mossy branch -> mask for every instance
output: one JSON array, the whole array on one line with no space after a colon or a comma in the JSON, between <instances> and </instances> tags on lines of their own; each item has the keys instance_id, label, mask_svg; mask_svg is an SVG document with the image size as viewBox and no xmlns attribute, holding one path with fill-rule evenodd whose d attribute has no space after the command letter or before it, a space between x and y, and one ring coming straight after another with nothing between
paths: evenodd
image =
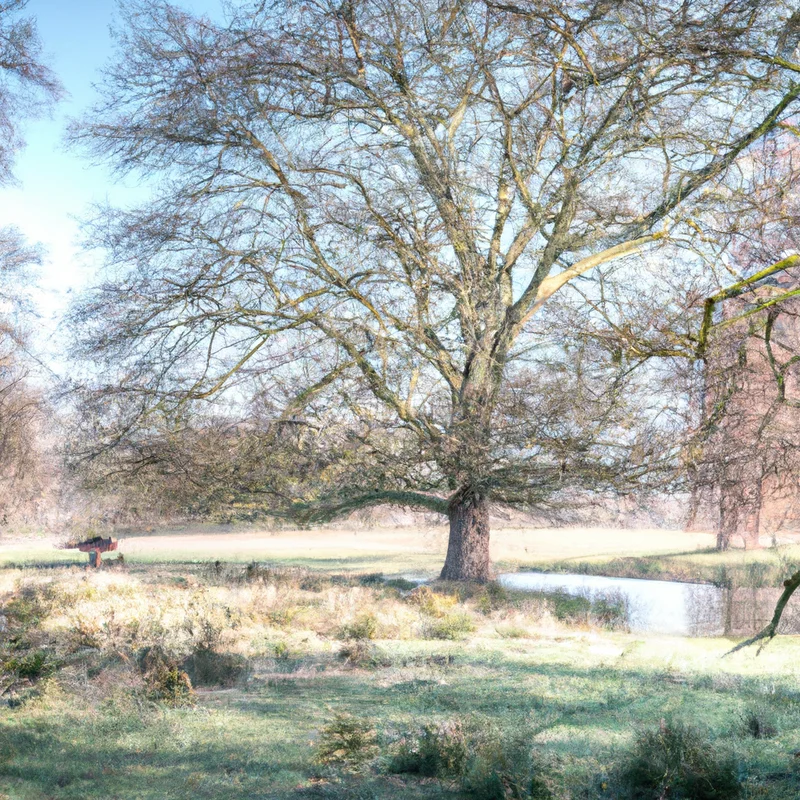
<instances>
[{"instance_id":1,"label":"mossy branch","mask_svg":"<svg viewBox=\"0 0 800 800\"><path fill-rule=\"evenodd\" d=\"M703 320L698 338L698 344L695 355L700 358L704 357L707 348L709 335L712 329L721 329L749 316L797 294L797 291L789 291L760 305L756 309L752 309L715 325L713 321L713 313L715 305L719 302L737 297L753 288L754 284L778 272L792 268L800 264L800 255L794 254L747 278L737 282L705 300Z\"/></svg>"},{"instance_id":2,"label":"mossy branch","mask_svg":"<svg viewBox=\"0 0 800 800\"><path fill-rule=\"evenodd\" d=\"M758 650L759 654L763 648L777 633L777 629L783 612L790 598L800 585L800 570L784 582L784 590L776 605L772 619L769 624L754 636L740 643L725 654L726 656L760 641L763 641Z\"/></svg>"}]
</instances>

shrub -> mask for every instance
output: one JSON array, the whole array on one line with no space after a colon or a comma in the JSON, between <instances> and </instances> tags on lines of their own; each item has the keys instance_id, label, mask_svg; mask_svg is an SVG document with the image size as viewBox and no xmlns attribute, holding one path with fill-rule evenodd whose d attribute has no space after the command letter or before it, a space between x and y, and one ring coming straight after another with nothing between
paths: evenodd
<instances>
[{"instance_id":1,"label":"shrub","mask_svg":"<svg viewBox=\"0 0 800 800\"><path fill-rule=\"evenodd\" d=\"M304 591L315 592L320 592L325 588L327 581L325 577L316 573L312 573L302 579L299 583L299 588Z\"/></svg>"},{"instance_id":2,"label":"shrub","mask_svg":"<svg viewBox=\"0 0 800 800\"><path fill-rule=\"evenodd\" d=\"M496 582L491 582L486 584L478 598L476 605L479 612L483 614L488 614L508 604L509 602L509 595L507 590L500 584Z\"/></svg>"},{"instance_id":3,"label":"shrub","mask_svg":"<svg viewBox=\"0 0 800 800\"><path fill-rule=\"evenodd\" d=\"M502 638L514 639L521 638L525 638L529 636L529 632L527 629L511 624L498 626L495 629L496 633Z\"/></svg>"},{"instance_id":4,"label":"shrub","mask_svg":"<svg viewBox=\"0 0 800 800\"><path fill-rule=\"evenodd\" d=\"M417 735L403 737L397 745L388 765L388 771L394 773L411 773L429 777L447 778L461 776L467 763L468 753L467 738L460 722L456 721L425 725Z\"/></svg>"},{"instance_id":5,"label":"shrub","mask_svg":"<svg viewBox=\"0 0 800 800\"><path fill-rule=\"evenodd\" d=\"M191 681L187 673L177 667L171 667L153 676L149 682L151 698L161 701L172 707L180 707L194 704L194 693Z\"/></svg>"},{"instance_id":6,"label":"shrub","mask_svg":"<svg viewBox=\"0 0 800 800\"><path fill-rule=\"evenodd\" d=\"M3 668L5 672L12 673L19 679L33 682L54 673L57 665L44 650L35 650L20 656L12 657L4 663Z\"/></svg>"},{"instance_id":7,"label":"shrub","mask_svg":"<svg viewBox=\"0 0 800 800\"><path fill-rule=\"evenodd\" d=\"M584 623L588 622L591 611L592 603L588 598L581 596L571 595L561 592L550 595L553 610L553 614L559 621L576 623L577 622Z\"/></svg>"},{"instance_id":8,"label":"shrub","mask_svg":"<svg viewBox=\"0 0 800 800\"><path fill-rule=\"evenodd\" d=\"M161 648L157 646L143 649L139 654L138 663L148 688L148 695L151 699L163 702L170 706L175 707L194 705L194 692L192 687L191 680L186 672L178 667L174 659L165 653Z\"/></svg>"},{"instance_id":9,"label":"shrub","mask_svg":"<svg viewBox=\"0 0 800 800\"><path fill-rule=\"evenodd\" d=\"M767 708L755 706L746 710L742 717L742 726L746 735L756 739L764 739L771 738L777 735L777 727L775 723L774 714Z\"/></svg>"},{"instance_id":10,"label":"shrub","mask_svg":"<svg viewBox=\"0 0 800 800\"><path fill-rule=\"evenodd\" d=\"M241 655L226 653L220 653L203 648L198 648L180 664L194 686L231 686L238 682L247 672L247 660Z\"/></svg>"},{"instance_id":11,"label":"shrub","mask_svg":"<svg viewBox=\"0 0 800 800\"><path fill-rule=\"evenodd\" d=\"M416 582L410 581L404 578L395 578L386 581L384 585L402 592L409 592L415 589L418 585Z\"/></svg>"},{"instance_id":12,"label":"shrub","mask_svg":"<svg viewBox=\"0 0 800 800\"><path fill-rule=\"evenodd\" d=\"M378 621L374 614L370 613L366 613L359 616L349 623L342 626L337 637L341 639L362 640L371 640L375 638L378 630Z\"/></svg>"},{"instance_id":13,"label":"shrub","mask_svg":"<svg viewBox=\"0 0 800 800\"><path fill-rule=\"evenodd\" d=\"M427 621L423 626L421 633L423 638L429 639L456 640L475 630L475 625L470 616L463 612L453 612L441 618Z\"/></svg>"},{"instance_id":14,"label":"shrub","mask_svg":"<svg viewBox=\"0 0 800 800\"><path fill-rule=\"evenodd\" d=\"M422 585L411 591L407 597L407 601L418 608L420 612L435 617L442 617L449 613L458 600L455 596L439 594L428 586Z\"/></svg>"},{"instance_id":15,"label":"shrub","mask_svg":"<svg viewBox=\"0 0 800 800\"><path fill-rule=\"evenodd\" d=\"M344 661L347 665L370 669L385 666L389 666L391 662L386 658L384 654L368 641L361 639L354 639L348 641L342 645L338 653L338 657Z\"/></svg>"},{"instance_id":16,"label":"shrub","mask_svg":"<svg viewBox=\"0 0 800 800\"><path fill-rule=\"evenodd\" d=\"M473 800L550 800L553 796L546 780L534 763L527 743L520 739L509 739L492 732L482 731L472 750L461 781L463 790Z\"/></svg>"},{"instance_id":17,"label":"shrub","mask_svg":"<svg viewBox=\"0 0 800 800\"><path fill-rule=\"evenodd\" d=\"M373 587L383 585L383 573L369 573L358 576L358 584L362 586L371 586Z\"/></svg>"},{"instance_id":18,"label":"shrub","mask_svg":"<svg viewBox=\"0 0 800 800\"><path fill-rule=\"evenodd\" d=\"M370 721L345 712L337 712L332 720L321 729L317 746L316 760L321 764L339 766L350 769L358 769L378 754L378 748L376 742L377 735L374 727Z\"/></svg>"},{"instance_id":19,"label":"shrub","mask_svg":"<svg viewBox=\"0 0 800 800\"><path fill-rule=\"evenodd\" d=\"M274 643L272 647L274 658L280 661L285 661L289 659L290 655L290 649L288 645L285 641L279 641Z\"/></svg>"},{"instance_id":20,"label":"shrub","mask_svg":"<svg viewBox=\"0 0 800 800\"><path fill-rule=\"evenodd\" d=\"M626 629L628 625L628 619L629 613L628 604L624 596L609 596L595 599L591 605L590 615L593 622L607 628L614 629Z\"/></svg>"},{"instance_id":21,"label":"shrub","mask_svg":"<svg viewBox=\"0 0 800 800\"><path fill-rule=\"evenodd\" d=\"M622 796L639 800L660 800L667 797L676 800L734 800L741 796L741 787L737 777L736 765L732 758L720 756L697 732L680 724L662 722L658 729L645 732L639 736L629 757L619 770L619 780Z\"/></svg>"}]
</instances>

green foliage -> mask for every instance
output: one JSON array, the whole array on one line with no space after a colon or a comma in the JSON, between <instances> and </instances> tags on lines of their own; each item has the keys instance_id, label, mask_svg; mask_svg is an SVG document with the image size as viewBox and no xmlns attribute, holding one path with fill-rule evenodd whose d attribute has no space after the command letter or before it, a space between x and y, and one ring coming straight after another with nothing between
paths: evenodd
<instances>
[{"instance_id":1,"label":"green foliage","mask_svg":"<svg viewBox=\"0 0 800 800\"><path fill-rule=\"evenodd\" d=\"M611 629L626 629L628 624L628 618L629 612L628 605L624 596L596 597L591 604L590 615L592 623Z\"/></svg>"},{"instance_id":2,"label":"green foliage","mask_svg":"<svg viewBox=\"0 0 800 800\"><path fill-rule=\"evenodd\" d=\"M622 795L633 800L661 800L668 797L677 800L735 800L741 796L741 786L737 776L736 762L730 757L718 754L700 733L679 723L663 721L657 729L644 732L638 737L628 758L619 770L619 782Z\"/></svg>"},{"instance_id":3,"label":"green foliage","mask_svg":"<svg viewBox=\"0 0 800 800\"><path fill-rule=\"evenodd\" d=\"M281 640L275 643L272 647L273 653L275 658L280 661L285 661L289 659L290 655L290 649L287 643Z\"/></svg>"},{"instance_id":4,"label":"green foliage","mask_svg":"<svg viewBox=\"0 0 800 800\"><path fill-rule=\"evenodd\" d=\"M197 648L189 657L184 660L181 666L190 679L190 685L201 686L232 686L240 681L247 673L248 666L247 659L237 654L221 653L205 648Z\"/></svg>"},{"instance_id":5,"label":"green foliage","mask_svg":"<svg viewBox=\"0 0 800 800\"><path fill-rule=\"evenodd\" d=\"M442 594L435 591L429 586L425 585L420 585L410 592L406 599L422 613L434 617L443 617L450 612L453 607L457 604L458 600L457 596Z\"/></svg>"},{"instance_id":6,"label":"green foliage","mask_svg":"<svg viewBox=\"0 0 800 800\"><path fill-rule=\"evenodd\" d=\"M417 583L403 578L395 578L385 581L385 586L396 589L402 592L408 592L414 590L418 585Z\"/></svg>"},{"instance_id":7,"label":"green foliage","mask_svg":"<svg viewBox=\"0 0 800 800\"><path fill-rule=\"evenodd\" d=\"M391 661L377 648L370 641L363 639L351 639L343 644L339 650L338 657L350 666L371 669L390 665Z\"/></svg>"},{"instance_id":8,"label":"green foliage","mask_svg":"<svg viewBox=\"0 0 800 800\"><path fill-rule=\"evenodd\" d=\"M143 650L138 657L138 663L146 684L149 698L163 703L171 707L190 706L194 704L194 692L189 675L177 665L175 659L171 657L160 647L151 647Z\"/></svg>"},{"instance_id":9,"label":"green foliage","mask_svg":"<svg viewBox=\"0 0 800 800\"><path fill-rule=\"evenodd\" d=\"M775 737L778 732L774 712L768 707L764 705L753 705L747 709L742 716L742 727L746 736L756 739L766 739Z\"/></svg>"},{"instance_id":10,"label":"green foliage","mask_svg":"<svg viewBox=\"0 0 800 800\"><path fill-rule=\"evenodd\" d=\"M173 666L152 674L149 678L149 693L151 698L162 702L171 707L189 706L194 704L194 693L191 681L187 673L177 667Z\"/></svg>"},{"instance_id":11,"label":"green foliage","mask_svg":"<svg viewBox=\"0 0 800 800\"><path fill-rule=\"evenodd\" d=\"M371 640L375 638L378 630L378 621L375 615L369 612L360 615L349 623L342 626L338 634L338 638L348 640Z\"/></svg>"},{"instance_id":12,"label":"green foliage","mask_svg":"<svg viewBox=\"0 0 800 800\"><path fill-rule=\"evenodd\" d=\"M475 630L475 625L470 615L464 612L452 612L442 617L429 620L422 626L422 636L427 639L450 640L458 640Z\"/></svg>"},{"instance_id":13,"label":"green foliage","mask_svg":"<svg viewBox=\"0 0 800 800\"><path fill-rule=\"evenodd\" d=\"M6 673L14 674L17 678L23 680L36 681L53 673L57 668L57 664L47 652L42 650L34 650L23 655L11 657L4 662L3 669Z\"/></svg>"},{"instance_id":14,"label":"green foliage","mask_svg":"<svg viewBox=\"0 0 800 800\"><path fill-rule=\"evenodd\" d=\"M316 752L316 759L320 764L336 766L347 769L358 770L378 755L377 734L372 721L344 712L337 712L331 721L320 730Z\"/></svg>"},{"instance_id":15,"label":"green foliage","mask_svg":"<svg viewBox=\"0 0 800 800\"><path fill-rule=\"evenodd\" d=\"M553 796L530 751L530 747L525 738L509 738L490 727L480 732L473 747L462 778L462 789L471 800L549 800Z\"/></svg>"},{"instance_id":16,"label":"green foliage","mask_svg":"<svg viewBox=\"0 0 800 800\"><path fill-rule=\"evenodd\" d=\"M576 595L571 595L561 592L548 594L552 607L554 616L560 621L574 623L578 622L587 623L590 615L592 604L588 598Z\"/></svg>"},{"instance_id":17,"label":"green foliage","mask_svg":"<svg viewBox=\"0 0 800 800\"><path fill-rule=\"evenodd\" d=\"M482 589L481 594L477 597L476 606L477 610L483 614L488 614L509 604L511 599L508 590L500 584L496 582L488 582Z\"/></svg>"},{"instance_id":18,"label":"green foliage","mask_svg":"<svg viewBox=\"0 0 800 800\"><path fill-rule=\"evenodd\" d=\"M450 722L434 723L423 726L420 732L403 737L395 746L387 767L390 773L408 773L431 777L448 778L462 776L469 756L467 738L461 721L455 720Z\"/></svg>"},{"instance_id":19,"label":"green foliage","mask_svg":"<svg viewBox=\"0 0 800 800\"><path fill-rule=\"evenodd\" d=\"M376 587L382 585L384 581L383 577L383 573L377 572L379 573L369 573L358 576L358 584L364 586Z\"/></svg>"}]
</instances>

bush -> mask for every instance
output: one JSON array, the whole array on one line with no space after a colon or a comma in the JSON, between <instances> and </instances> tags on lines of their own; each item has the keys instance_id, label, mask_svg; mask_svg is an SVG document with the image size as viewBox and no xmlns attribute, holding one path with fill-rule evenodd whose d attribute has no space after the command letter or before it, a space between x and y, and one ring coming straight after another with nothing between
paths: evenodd
<instances>
[{"instance_id":1,"label":"bush","mask_svg":"<svg viewBox=\"0 0 800 800\"><path fill-rule=\"evenodd\" d=\"M386 581L384 585L402 592L409 592L415 589L418 585L416 582L410 581L404 578L395 578Z\"/></svg>"},{"instance_id":2,"label":"bush","mask_svg":"<svg viewBox=\"0 0 800 800\"><path fill-rule=\"evenodd\" d=\"M468 753L467 741L462 725L458 720L444 723L430 724L423 727L420 733L402 738L395 748L388 765L388 771L394 773L410 773L430 777L448 778L460 776L463 772L467 761Z\"/></svg>"},{"instance_id":3,"label":"bush","mask_svg":"<svg viewBox=\"0 0 800 800\"><path fill-rule=\"evenodd\" d=\"M247 661L243 656L234 654L220 653L203 648L199 648L183 661L181 666L188 676L192 684L196 686L231 686L238 682L247 672Z\"/></svg>"},{"instance_id":4,"label":"bush","mask_svg":"<svg viewBox=\"0 0 800 800\"><path fill-rule=\"evenodd\" d=\"M636 741L630 756L619 771L619 782L623 797L639 800L661 800L667 797L673 800L734 800L741 796L741 787L737 777L736 765L732 758L720 756L702 737L698 732L679 724L663 722L656 730L645 732Z\"/></svg>"},{"instance_id":5,"label":"bush","mask_svg":"<svg viewBox=\"0 0 800 800\"><path fill-rule=\"evenodd\" d=\"M350 666L372 669L385 666L389 666L391 663L382 652L368 641L361 639L353 639L343 644L338 653L338 657Z\"/></svg>"},{"instance_id":6,"label":"bush","mask_svg":"<svg viewBox=\"0 0 800 800\"><path fill-rule=\"evenodd\" d=\"M529 635L529 631L522 627L511 624L503 625L495 627L496 632L501 638L508 639L527 638Z\"/></svg>"},{"instance_id":7,"label":"bush","mask_svg":"<svg viewBox=\"0 0 800 800\"><path fill-rule=\"evenodd\" d=\"M10 658L3 665L4 671L15 675L17 679L33 682L52 674L58 666L44 650L35 650L24 655Z\"/></svg>"},{"instance_id":8,"label":"bush","mask_svg":"<svg viewBox=\"0 0 800 800\"><path fill-rule=\"evenodd\" d=\"M483 614L488 614L508 604L510 600L508 592L502 585L496 582L491 582L486 584L477 600L476 606L478 611Z\"/></svg>"},{"instance_id":9,"label":"bush","mask_svg":"<svg viewBox=\"0 0 800 800\"><path fill-rule=\"evenodd\" d=\"M742 726L746 735L756 739L763 739L772 738L777 735L777 728L774 716L770 709L758 706L754 706L746 710L742 717Z\"/></svg>"},{"instance_id":10,"label":"bush","mask_svg":"<svg viewBox=\"0 0 800 800\"><path fill-rule=\"evenodd\" d=\"M442 617L448 614L457 602L457 597L450 595L445 595L437 593L430 586L422 585L411 591L407 597L407 601L418 608L420 612L433 617Z\"/></svg>"},{"instance_id":11,"label":"bush","mask_svg":"<svg viewBox=\"0 0 800 800\"><path fill-rule=\"evenodd\" d=\"M358 576L358 585L365 586L369 586L374 587L382 585L384 581L383 577L383 573L369 573Z\"/></svg>"},{"instance_id":12,"label":"bush","mask_svg":"<svg viewBox=\"0 0 800 800\"><path fill-rule=\"evenodd\" d=\"M348 640L371 640L375 638L378 630L378 621L374 614L370 613L365 613L356 618L351 622L342 626L338 634L338 638Z\"/></svg>"},{"instance_id":13,"label":"bush","mask_svg":"<svg viewBox=\"0 0 800 800\"><path fill-rule=\"evenodd\" d=\"M520 741L509 741L496 737L485 737L472 752L462 779L462 788L471 800L549 800L553 796L547 784L534 765L526 747Z\"/></svg>"},{"instance_id":14,"label":"bush","mask_svg":"<svg viewBox=\"0 0 800 800\"><path fill-rule=\"evenodd\" d=\"M403 737L396 745L387 766L389 772L418 774L422 776L459 781L466 796L473 800L550 800L555 796L550 788L549 778L535 763L526 740L508 738L500 735L495 729L477 721L470 725L455 721L425 725L418 733Z\"/></svg>"},{"instance_id":15,"label":"bush","mask_svg":"<svg viewBox=\"0 0 800 800\"><path fill-rule=\"evenodd\" d=\"M321 729L317 746L316 760L321 764L339 766L350 769L358 769L378 754L378 748L376 742L377 735L375 729L370 721L345 712L337 712L332 720Z\"/></svg>"},{"instance_id":16,"label":"bush","mask_svg":"<svg viewBox=\"0 0 800 800\"><path fill-rule=\"evenodd\" d=\"M170 706L175 707L194 705L194 692L191 681L187 673L178 667L177 663L159 647L150 647L140 652L138 658L139 666L148 688L148 695L151 699L163 702Z\"/></svg>"},{"instance_id":17,"label":"bush","mask_svg":"<svg viewBox=\"0 0 800 800\"><path fill-rule=\"evenodd\" d=\"M286 642L281 640L272 645L273 654L275 659L281 661L287 661L290 656L290 650L289 646Z\"/></svg>"},{"instance_id":18,"label":"bush","mask_svg":"<svg viewBox=\"0 0 800 800\"><path fill-rule=\"evenodd\" d=\"M592 606L591 602L588 598L581 596L571 595L561 592L550 595L553 610L553 614L559 621L575 623L588 623Z\"/></svg>"},{"instance_id":19,"label":"bush","mask_svg":"<svg viewBox=\"0 0 800 800\"><path fill-rule=\"evenodd\" d=\"M614 629L627 629L629 612L628 604L624 596L609 596L607 597L599 597L592 602L590 613L592 622L607 628Z\"/></svg>"},{"instance_id":20,"label":"bush","mask_svg":"<svg viewBox=\"0 0 800 800\"><path fill-rule=\"evenodd\" d=\"M190 678L185 671L174 666L149 676L148 682L151 698L163 702L172 707L190 706L194 704L194 693Z\"/></svg>"},{"instance_id":21,"label":"bush","mask_svg":"<svg viewBox=\"0 0 800 800\"><path fill-rule=\"evenodd\" d=\"M475 630L475 625L470 616L463 612L453 612L441 618L431 620L425 623L422 629L422 637L428 639L456 640Z\"/></svg>"}]
</instances>

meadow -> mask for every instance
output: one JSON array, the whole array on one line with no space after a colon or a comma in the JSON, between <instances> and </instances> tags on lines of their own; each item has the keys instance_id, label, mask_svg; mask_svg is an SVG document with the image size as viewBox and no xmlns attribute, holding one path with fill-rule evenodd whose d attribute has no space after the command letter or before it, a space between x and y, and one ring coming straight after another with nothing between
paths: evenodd
<instances>
[{"instance_id":1,"label":"meadow","mask_svg":"<svg viewBox=\"0 0 800 800\"><path fill-rule=\"evenodd\" d=\"M49 798L555 798L694 797L795 798L800 795L800 650L796 637L779 637L758 655L755 648L724 657L736 640L633 635L625 630L624 610L611 603L510 592L497 585L456 586L435 582L419 588L409 577L432 578L442 560L443 532L437 529L347 530L272 533L205 529L125 538L121 547L126 560L89 572L83 554L55 549L47 539L0 544L2 707L0 711L0 797L29 800ZM769 581L794 565L799 550L794 544L752 552L711 553L705 533L575 530L498 532L493 555L500 568L534 567L638 575ZM685 784L678 773L696 774L694 784Z\"/></svg>"}]
</instances>

